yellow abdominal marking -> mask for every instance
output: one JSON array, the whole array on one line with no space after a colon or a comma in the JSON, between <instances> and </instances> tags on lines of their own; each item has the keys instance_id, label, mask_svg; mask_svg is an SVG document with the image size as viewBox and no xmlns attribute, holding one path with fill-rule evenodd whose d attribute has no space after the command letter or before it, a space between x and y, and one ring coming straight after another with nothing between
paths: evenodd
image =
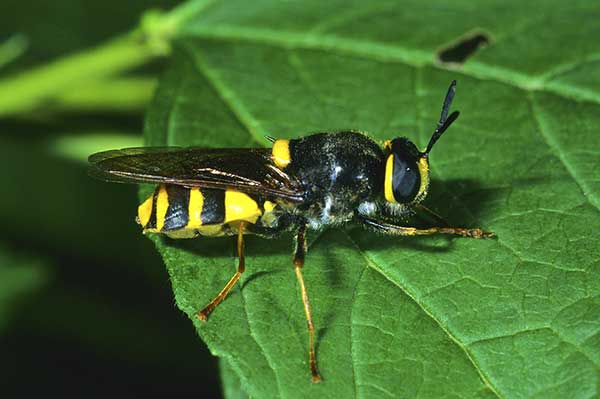
<instances>
[{"instance_id":1,"label":"yellow abdominal marking","mask_svg":"<svg viewBox=\"0 0 600 399\"><path fill-rule=\"evenodd\" d=\"M188 222L185 228L190 229L199 228L202 224L201 216L204 204L204 198L199 188L190 188L190 194L188 208Z\"/></svg>"},{"instance_id":2,"label":"yellow abdominal marking","mask_svg":"<svg viewBox=\"0 0 600 399\"><path fill-rule=\"evenodd\" d=\"M276 165L281 169L285 168L291 162L291 158L289 148L289 140L277 140L273 143L272 152L272 158Z\"/></svg>"},{"instance_id":3,"label":"yellow abdominal marking","mask_svg":"<svg viewBox=\"0 0 600 399\"><path fill-rule=\"evenodd\" d=\"M168 194L165 185L161 185L157 196L156 213L156 231L161 231L164 225L166 213L167 213L169 203L168 198Z\"/></svg>"},{"instance_id":4,"label":"yellow abdominal marking","mask_svg":"<svg viewBox=\"0 0 600 399\"><path fill-rule=\"evenodd\" d=\"M138 208L138 218L139 224L143 227L145 227L148 223L150 219L152 211L153 205L153 195L150 195Z\"/></svg>"},{"instance_id":5,"label":"yellow abdominal marking","mask_svg":"<svg viewBox=\"0 0 600 399\"><path fill-rule=\"evenodd\" d=\"M225 193L225 218L224 223L227 223L235 221L246 221L250 223L255 223L258 218L262 213L257 204L251 197L243 193L227 190Z\"/></svg>"},{"instance_id":6,"label":"yellow abdominal marking","mask_svg":"<svg viewBox=\"0 0 600 399\"><path fill-rule=\"evenodd\" d=\"M389 202L394 203L398 203L394 197L393 192L393 187L392 182L393 176L394 154L388 156L386 163L384 182L384 191L385 199Z\"/></svg>"}]
</instances>

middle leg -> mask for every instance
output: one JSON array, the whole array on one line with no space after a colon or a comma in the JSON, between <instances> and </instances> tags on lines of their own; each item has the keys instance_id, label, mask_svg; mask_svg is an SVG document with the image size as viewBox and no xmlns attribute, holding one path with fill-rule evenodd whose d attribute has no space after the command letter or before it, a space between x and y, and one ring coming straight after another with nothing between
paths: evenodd
<instances>
[{"instance_id":1,"label":"middle leg","mask_svg":"<svg viewBox=\"0 0 600 399\"><path fill-rule=\"evenodd\" d=\"M238 269L226 285L216 297L212 301L196 314L197 318L203 321L206 321L209 314L222 302L239 279L245 270L244 243L244 232L247 226L246 222L240 222L237 239Z\"/></svg>"},{"instance_id":2,"label":"middle leg","mask_svg":"<svg viewBox=\"0 0 600 399\"><path fill-rule=\"evenodd\" d=\"M309 334L309 360L313 384L322 381L318 371L314 346L314 327L308 294L306 288L301 270L304 264L304 261L307 248L305 237L306 226L302 225L299 229L296 236L296 246L294 254L293 263L294 268L300 288Z\"/></svg>"}]
</instances>

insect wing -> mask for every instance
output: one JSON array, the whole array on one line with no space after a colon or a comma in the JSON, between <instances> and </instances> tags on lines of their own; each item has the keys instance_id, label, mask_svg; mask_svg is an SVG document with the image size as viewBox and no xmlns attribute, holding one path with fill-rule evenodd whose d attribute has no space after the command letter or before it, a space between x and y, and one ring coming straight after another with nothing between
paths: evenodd
<instances>
[{"instance_id":1,"label":"insect wing","mask_svg":"<svg viewBox=\"0 0 600 399\"><path fill-rule=\"evenodd\" d=\"M169 146L161 147L157 146L155 147L132 147L121 149L112 150L104 151L93 154L88 157L88 163L96 164L104 160L115 158L122 156L148 154L166 152L177 152L187 149L183 147Z\"/></svg>"},{"instance_id":2,"label":"insect wing","mask_svg":"<svg viewBox=\"0 0 600 399\"><path fill-rule=\"evenodd\" d=\"M90 175L99 179L113 182L134 183L163 183L187 186L223 189L231 188L244 192L274 195L295 202L302 202L303 191L298 181L282 171L272 163L270 149L216 149L165 147L140 147L114 150L94 154L88 158L92 164Z\"/></svg>"}]
</instances>

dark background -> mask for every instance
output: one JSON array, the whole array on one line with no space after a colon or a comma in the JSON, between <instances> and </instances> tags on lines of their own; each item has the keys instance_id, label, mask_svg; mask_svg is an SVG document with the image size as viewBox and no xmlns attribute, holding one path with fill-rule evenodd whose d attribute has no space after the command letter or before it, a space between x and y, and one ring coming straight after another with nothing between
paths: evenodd
<instances>
[{"instance_id":1,"label":"dark background","mask_svg":"<svg viewBox=\"0 0 600 399\"><path fill-rule=\"evenodd\" d=\"M56 150L61 142L95 141L109 143L114 132L134 138L142 133L145 104L127 109L64 109L48 104L23 114L0 117L0 175L3 186L0 197L0 381L3 397L29 397L35 394L90 397L125 396L137 397L183 393L199 397L218 397L220 390L216 361L196 335L192 324L175 306L166 270L151 242L141 235L134 221L138 201L136 187L98 182L87 177L85 158L86 147L76 149L80 156L67 156ZM0 4L0 44L18 33L28 41L28 47L23 56L0 68L0 79L12 77L56 59L94 46L131 29L148 8L171 9L176 1L32 1L3 0ZM150 79L158 78L166 60L159 60L130 73Z\"/></svg>"}]
</instances>

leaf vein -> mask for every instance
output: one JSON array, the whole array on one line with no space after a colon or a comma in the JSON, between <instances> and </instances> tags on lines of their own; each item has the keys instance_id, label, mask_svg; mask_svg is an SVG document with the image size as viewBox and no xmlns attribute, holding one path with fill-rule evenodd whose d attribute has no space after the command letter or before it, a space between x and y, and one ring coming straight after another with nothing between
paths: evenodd
<instances>
[{"instance_id":1,"label":"leaf vein","mask_svg":"<svg viewBox=\"0 0 600 399\"><path fill-rule=\"evenodd\" d=\"M248 132L252 139L262 147L264 141L264 137L268 133L262 129L259 123L252 115L235 95L233 90L229 89L219 76L203 61L198 49L193 50L188 53L197 55L192 59L197 70L203 75L224 104L230 111L243 128Z\"/></svg>"},{"instance_id":2,"label":"leaf vein","mask_svg":"<svg viewBox=\"0 0 600 399\"><path fill-rule=\"evenodd\" d=\"M560 148L555 136L541 118L541 112L537 104L533 93L528 93L527 98L531 115L537 127L537 131L542 137L554 155L559 159L580 189L584 197L596 210L600 211L600 199L596 198L592 189L587 184L584 179L581 178L576 170L564 153Z\"/></svg>"},{"instance_id":3,"label":"leaf vein","mask_svg":"<svg viewBox=\"0 0 600 399\"><path fill-rule=\"evenodd\" d=\"M499 398L503 398L498 391L493 385L487 374L483 371L465 345L462 343L446 328L442 324L425 305L418 301L416 295L387 275L384 271L347 233L345 233L348 238L354 245L359 253L366 261L368 266L382 275L386 279L401 290L406 295L429 317L435 322L438 326L449 338L453 342L462 350L479 375L482 381L488 388L492 392Z\"/></svg>"},{"instance_id":4,"label":"leaf vein","mask_svg":"<svg viewBox=\"0 0 600 399\"><path fill-rule=\"evenodd\" d=\"M358 385L356 374L356 358L355 354L353 329L354 321L355 300L357 295L358 287L368 267L364 267L359 276L353 290L351 302L349 327L350 333L350 347L351 367L352 379L354 387L354 397L357 398L358 396Z\"/></svg>"},{"instance_id":5,"label":"leaf vein","mask_svg":"<svg viewBox=\"0 0 600 399\"><path fill-rule=\"evenodd\" d=\"M259 349L261 353L264 357L267 363L272 370L274 375L277 388L278 392L279 393L277 397L282 398L283 394L281 387L280 379L275 367L270 356L268 356L266 351L257 337L253 329L251 320L252 320L248 313L246 300L244 290L240 288L239 290L243 308L248 325L249 333Z\"/></svg>"},{"instance_id":6,"label":"leaf vein","mask_svg":"<svg viewBox=\"0 0 600 399\"><path fill-rule=\"evenodd\" d=\"M252 27L238 27L226 24L222 24L205 28L199 28L192 31L182 31L179 36L183 38L190 37L241 43L245 42L269 45L289 49L301 49L326 51L384 62L398 62L415 67L429 66L444 70L451 70L458 72L455 68L441 65L437 62L434 54L429 51L402 47L397 44L382 44L367 40L348 39L334 34L322 34L311 32L291 32L287 31ZM509 68L484 63L476 60L472 60L463 66L460 71L464 75L486 80L490 80L507 84L530 92L535 91L541 91L553 93L565 98L577 101L587 101L600 104L600 93L583 88L570 88L560 84L546 84L544 75L534 76Z\"/></svg>"}]
</instances>

